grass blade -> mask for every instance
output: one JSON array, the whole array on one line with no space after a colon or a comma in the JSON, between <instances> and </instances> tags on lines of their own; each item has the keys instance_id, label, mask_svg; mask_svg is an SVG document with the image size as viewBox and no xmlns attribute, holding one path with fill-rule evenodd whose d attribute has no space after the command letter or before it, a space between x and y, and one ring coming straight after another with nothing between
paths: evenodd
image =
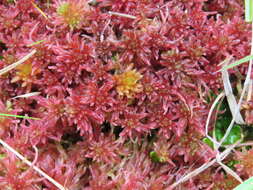
<instances>
[{"instance_id":1,"label":"grass blade","mask_svg":"<svg viewBox=\"0 0 253 190\"><path fill-rule=\"evenodd\" d=\"M16 115L10 114L0 113L0 116L9 117L13 117L25 119L39 120L41 119L27 116Z\"/></svg>"},{"instance_id":2,"label":"grass blade","mask_svg":"<svg viewBox=\"0 0 253 190\"><path fill-rule=\"evenodd\" d=\"M246 22L252 22L253 18L253 1L251 0L245 0L245 18Z\"/></svg>"},{"instance_id":3,"label":"grass blade","mask_svg":"<svg viewBox=\"0 0 253 190\"><path fill-rule=\"evenodd\" d=\"M252 177L248 179L241 184L239 185L235 188L232 190L253 190L253 177Z\"/></svg>"},{"instance_id":4,"label":"grass blade","mask_svg":"<svg viewBox=\"0 0 253 190\"><path fill-rule=\"evenodd\" d=\"M27 47L31 47L35 45L39 44L45 41L44 39L42 40L40 40L27 45Z\"/></svg>"},{"instance_id":5,"label":"grass blade","mask_svg":"<svg viewBox=\"0 0 253 190\"><path fill-rule=\"evenodd\" d=\"M253 55L248 55L250 56L247 56L231 64L224 67L220 70L219 69L219 73L220 71L230 69L241 64L251 60L253 59Z\"/></svg>"},{"instance_id":6,"label":"grass blade","mask_svg":"<svg viewBox=\"0 0 253 190\"><path fill-rule=\"evenodd\" d=\"M235 122L239 124L245 124L245 123L242 116L240 112L240 109L238 105L234 93L233 95L233 91L229 78L229 74L227 70L226 69L222 69L222 77L225 93L229 106L231 112L233 117L235 118ZM226 67L225 64L224 67Z\"/></svg>"},{"instance_id":7,"label":"grass blade","mask_svg":"<svg viewBox=\"0 0 253 190\"><path fill-rule=\"evenodd\" d=\"M41 13L42 16L46 19L48 19L47 15L34 3L32 1L33 6L37 9L39 13Z\"/></svg>"}]
</instances>

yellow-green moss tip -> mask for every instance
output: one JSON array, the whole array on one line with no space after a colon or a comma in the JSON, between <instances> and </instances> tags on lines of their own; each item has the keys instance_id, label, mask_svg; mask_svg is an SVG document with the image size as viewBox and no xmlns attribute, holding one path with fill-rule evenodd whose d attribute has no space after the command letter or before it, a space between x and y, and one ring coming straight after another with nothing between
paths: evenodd
<instances>
[{"instance_id":1,"label":"yellow-green moss tip","mask_svg":"<svg viewBox=\"0 0 253 190\"><path fill-rule=\"evenodd\" d=\"M126 95L126 96L130 98L134 93L137 93L142 91L142 86L139 82L139 81L142 77L142 75L135 69L133 69L133 65L130 65L122 74L116 75L114 77L116 81L116 89L119 95L122 96Z\"/></svg>"},{"instance_id":2,"label":"yellow-green moss tip","mask_svg":"<svg viewBox=\"0 0 253 190\"><path fill-rule=\"evenodd\" d=\"M84 12L83 8L81 4L79 4L68 2L63 2L62 5L61 3L57 9L57 14L61 17L62 17L64 23L71 27L72 28L76 28L81 21L83 17L84 13Z\"/></svg>"}]
</instances>

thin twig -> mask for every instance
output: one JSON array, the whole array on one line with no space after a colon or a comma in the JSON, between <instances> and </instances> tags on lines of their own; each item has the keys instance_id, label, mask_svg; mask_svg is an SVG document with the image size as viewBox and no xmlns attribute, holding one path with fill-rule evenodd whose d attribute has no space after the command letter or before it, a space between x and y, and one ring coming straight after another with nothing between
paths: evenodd
<instances>
[{"instance_id":1,"label":"thin twig","mask_svg":"<svg viewBox=\"0 0 253 190\"><path fill-rule=\"evenodd\" d=\"M220 164L225 171L232 176L241 183L244 181L239 177L239 174L238 176L236 172L235 172L230 168L224 164L222 162L220 159L220 154L217 154L216 159L217 157L217 163Z\"/></svg>"},{"instance_id":2,"label":"thin twig","mask_svg":"<svg viewBox=\"0 0 253 190\"><path fill-rule=\"evenodd\" d=\"M204 171L211 166L217 162L217 158L216 158L212 160L211 161L204 164L190 173L186 175L182 178L176 182L171 185L170 188L172 189L179 185L180 184L185 182L193 177L197 176L199 174ZM232 145L223 152L221 153L219 158L220 160L221 161L226 158L233 149L234 147L238 145L239 142L240 144L240 141Z\"/></svg>"},{"instance_id":3,"label":"thin twig","mask_svg":"<svg viewBox=\"0 0 253 190\"><path fill-rule=\"evenodd\" d=\"M106 29L109 25L111 21L110 19L106 24L101 33L100 37L100 41L103 42L104 40L104 34Z\"/></svg>"},{"instance_id":4,"label":"thin twig","mask_svg":"<svg viewBox=\"0 0 253 190\"><path fill-rule=\"evenodd\" d=\"M39 95L41 92L32 92L30 93L24 94L16 96L10 99L24 98L26 98Z\"/></svg>"},{"instance_id":5,"label":"thin twig","mask_svg":"<svg viewBox=\"0 0 253 190\"><path fill-rule=\"evenodd\" d=\"M253 85L253 80L251 79L250 81L249 88L247 96L247 101L250 101L252 97Z\"/></svg>"},{"instance_id":6,"label":"thin twig","mask_svg":"<svg viewBox=\"0 0 253 190\"><path fill-rule=\"evenodd\" d=\"M37 9L39 13L41 13L42 16L46 19L48 19L48 17L36 4L32 2L32 5Z\"/></svg>"},{"instance_id":7,"label":"thin twig","mask_svg":"<svg viewBox=\"0 0 253 190\"><path fill-rule=\"evenodd\" d=\"M239 124L245 124L245 123L242 116L240 112L240 109L237 103L235 96L234 96L232 87L229 79L229 75L227 70L226 69L222 69L222 76L224 88L226 96L229 106L231 112L233 117L235 118L235 122ZM226 60L222 66L223 67L227 66L230 61L232 57L231 57L227 59Z\"/></svg>"},{"instance_id":8,"label":"thin twig","mask_svg":"<svg viewBox=\"0 0 253 190\"><path fill-rule=\"evenodd\" d=\"M250 146L253 146L253 142L252 141L248 141L250 142L242 143L238 144L236 147Z\"/></svg>"},{"instance_id":9,"label":"thin twig","mask_svg":"<svg viewBox=\"0 0 253 190\"><path fill-rule=\"evenodd\" d=\"M35 165L36 161L37 163L39 153L38 150L38 149L34 144L33 148L35 152L35 157L32 163L32 165Z\"/></svg>"},{"instance_id":10,"label":"thin twig","mask_svg":"<svg viewBox=\"0 0 253 190\"><path fill-rule=\"evenodd\" d=\"M208 115L205 127L205 133L208 139L209 138L214 144L218 144L219 143L215 140L210 136L209 137L208 130L208 129L210 121L213 111L220 100L220 99L224 97L225 93L223 92L221 93L217 96L210 109Z\"/></svg>"},{"instance_id":11,"label":"thin twig","mask_svg":"<svg viewBox=\"0 0 253 190\"><path fill-rule=\"evenodd\" d=\"M31 51L29 54L28 54L18 61L0 70L0 76L8 72L13 69L19 65L23 63L36 53L36 50Z\"/></svg>"},{"instance_id":12,"label":"thin twig","mask_svg":"<svg viewBox=\"0 0 253 190\"><path fill-rule=\"evenodd\" d=\"M5 142L1 139L0 140L0 145L1 143L4 147L5 148L11 152L15 155L26 164L31 167L42 176L44 177L58 188L58 189L63 190L67 190L67 188L65 188L60 184L52 178L49 176L39 168L36 166L34 166L34 164L28 160L18 152Z\"/></svg>"},{"instance_id":13,"label":"thin twig","mask_svg":"<svg viewBox=\"0 0 253 190\"><path fill-rule=\"evenodd\" d=\"M121 13L111 11L107 12L111 15L123 17L132 19L136 19L137 17L132 15Z\"/></svg>"}]
</instances>

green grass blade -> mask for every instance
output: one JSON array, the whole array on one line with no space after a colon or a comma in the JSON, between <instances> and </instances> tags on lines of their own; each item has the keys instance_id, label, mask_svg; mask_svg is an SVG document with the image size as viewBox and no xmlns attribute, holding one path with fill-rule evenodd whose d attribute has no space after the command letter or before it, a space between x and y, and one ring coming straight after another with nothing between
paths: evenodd
<instances>
[{"instance_id":1,"label":"green grass blade","mask_svg":"<svg viewBox=\"0 0 253 190\"><path fill-rule=\"evenodd\" d=\"M248 55L250 56L247 56L231 64L224 67L220 70L221 72L224 68L225 70L230 69L239 65L248 61L252 60L253 59L253 55Z\"/></svg>"},{"instance_id":2,"label":"green grass blade","mask_svg":"<svg viewBox=\"0 0 253 190\"><path fill-rule=\"evenodd\" d=\"M252 22L253 18L253 1L251 0L245 0L245 21L248 22Z\"/></svg>"},{"instance_id":3,"label":"green grass blade","mask_svg":"<svg viewBox=\"0 0 253 190\"><path fill-rule=\"evenodd\" d=\"M46 40L40 40L38 41L37 41L27 45L27 47L31 47L35 45L39 44L45 41Z\"/></svg>"},{"instance_id":4,"label":"green grass blade","mask_svg":"<svg viewBox=\"0 0 253 190\"><path fill-rule=\"evenodd\" d=\"M235 188L232 190L253 190L253 177L252 177L248 179L241 184L239 185Z\"/></svg>"},{"instance_id":5,"label":"green grass blade","mask_svg":"<svg viewBox=\"0 0 253 190\"><path fill-rule=\"evenodd\" d=\"M0 113L0 116L9 117L13 117L26 119L39 120L41 119L38 118L30 117L26 116L16 115L10 114Z\"/></svg>"}]
</instances>

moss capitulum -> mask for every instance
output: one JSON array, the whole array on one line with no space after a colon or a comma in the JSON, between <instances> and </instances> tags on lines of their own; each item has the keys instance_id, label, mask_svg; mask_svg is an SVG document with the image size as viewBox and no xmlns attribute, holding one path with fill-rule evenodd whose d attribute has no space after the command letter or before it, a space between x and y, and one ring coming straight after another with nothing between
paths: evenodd
<instances>
[{"instance_id":1,"label":"moss capitulum","mask_svg":"<svg viewBox=\"0 0 253 190\"><path fill-rule=\"evenodd\" d=\"M135 93L141 92L142 90L142 85L137 82L142 78L142 76L136 69L132 69L132 65L130 65L126 70L126 71L121 74L117 75L115 75L115 78L117 85L116 89L120 96L127 95L125 96L130 97Z\"/></svg>"},{"instance_id":2,"label":"moss capitulum","mask_svg":"<svg viewBox=\"0 0 253 190\"><path fill-rule=\"evenodd\" d=\"M69 2L65 2L61 4L60 5L57 9L57 14L63 18L64 22L72 28L76 28L81 21L82 19L83 11L83 7L82 9L81 5Z\"/></svg>"}]
</instances>

